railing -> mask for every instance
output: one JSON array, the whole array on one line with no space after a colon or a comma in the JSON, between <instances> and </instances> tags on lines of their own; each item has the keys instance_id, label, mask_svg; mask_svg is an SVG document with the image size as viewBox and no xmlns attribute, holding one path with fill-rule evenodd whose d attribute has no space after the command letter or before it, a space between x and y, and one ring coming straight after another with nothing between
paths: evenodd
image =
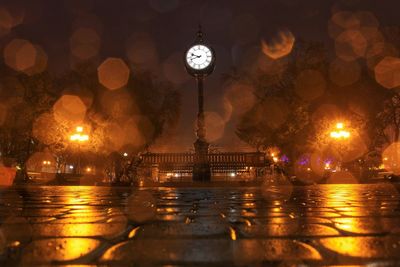
<instances>
[{"instance_id":1,"label":"railing","mask_svg":"<svg viewBox=\"0 0 400 267\"><path fill-rule=\"evenodd\" d=\"M260 152L228 152L226 153L214 153L208 154L208 161L212 169L234 169L250 167L265 167L268 163L265 154ZM187 169L192 168L195 160L195 153L146 153L141 156L142 161L141 162L141 166L148 166L157 165L162 168L183 169Z\"/></svg>"}]
</instances>

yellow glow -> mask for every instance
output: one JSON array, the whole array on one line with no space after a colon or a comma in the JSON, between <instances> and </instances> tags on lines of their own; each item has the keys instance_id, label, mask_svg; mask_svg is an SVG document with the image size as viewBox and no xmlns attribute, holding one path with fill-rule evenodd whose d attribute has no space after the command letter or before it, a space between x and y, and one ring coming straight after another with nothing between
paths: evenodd
<instances>
[{"instance_id":1,"label":"yellow glow","mask_svg":"<svg viewBox=\"0 0 400 267\"><path fill-rule=\"evenodd\" d=\"M248 227L250 227L252 225L250 221L248 219L244 219L245 222Z\"/></svg>"},{"instance_id":2,"label":"yellow glow","mask_svg":"<svg viewBox=\"0 0 400 267\"><path fill-rule=\"evenodd\" d=\"M325 163L325 170L329 170L331 168L330 163Z\"/></svg>"},{"instance_id":3,"label":"yellow glow","mask_svg":"<svg viewBox=\"0 0 400 267\"><path fill-rule=\"evenodd\" d=\"M350 137L350 132L343 130L344 128L344 124L342 122L338 122L336 125L336 129L339 131L334 131L330 132L330 137L336 139L346 139Z\"/></svg>"},{"instance_id":4,"label":"yellow glow","mask_svg":"<svg viewBox=\"0 0 400 267\"><path fill-rule=\"evenodd\" d=\"M342 131L334 131L330 133L330 135L332 138L339 139L341 138L346 139L350 137L350 133L346 131L340 130Z\"/></svg>"},{"instance_id":5,"label":"yellow glow","mask_svg":"<svg viewBox=\"0 0 400 267\"><path fill-rule=\"evenodd\" d=\"M229 227L231 240L235 241L237 238L236 231L231 227Z\"/></svg>"},{"instance_id":6,"label":"yellow glow","mask_svg":"<svg viewBox=\"0 0 400 267\"><path fill-rule=\"evenodd\" d=\"M81 142L87 141L89 140L89 136L87 135L82 135L78 133L76 134L74 134L70 136L70 140L72 141L76 141Z\"/></svg>"},{"instance_id":7,"label":"yellow glow","mask_svg":"<svg viewBox=\"0 0 400 267\"><path fill-rule=\"evenodd\" d=\"M138 227L140 226L136 227L132 230L131 231L128 236L128 238L134 238L132 237L136 236L136 234L140 227Z\"/></svg>"},{"instance_id":8,"label":"yellow glow","mask_svg":"<svg viewBox=\"0 0 400 267\"><path fill-rule=\"evenodd\" d=\"M82 134L83 132L83 127L81 126L77 126L76 129L76 133L72 134L70 137L70 139L71 141L84 142L89 140L89 136L86 134Z\"/></svg>"},{"instance_id":9,"label":"yellow glow","mask_svg":"<svg viewBox=\"0 0 400 267\"><path fill-rule=\"evenodd\" d=\"M358 224L357 223L357 219L353 218L340 218L340 221L335 222L335 227L336 227L341 230L358 233L361 230Z\"/></svg>"},{"instance_id":10,"label":"yellow glow","mask_svg":"<svg viewBox=\"0 0 400 267\"><path fill-rule=\"evenodd\" d=\"M87 167L86 170L87 172L91 172L93 170L89 167Z\"/></svg>"}]
</instances>

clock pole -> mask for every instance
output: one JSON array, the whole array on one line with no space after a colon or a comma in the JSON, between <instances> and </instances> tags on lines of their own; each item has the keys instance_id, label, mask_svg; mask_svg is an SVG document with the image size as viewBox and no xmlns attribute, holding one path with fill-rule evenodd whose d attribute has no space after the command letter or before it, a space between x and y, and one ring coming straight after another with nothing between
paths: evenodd
<instances>
[{"instance_id":1,"label":"clock pole","mask_svg":"<svg viewBox=\"0 0 400 267\"><path fill-rule=\"evenodd\" d=\"M198 92L198 105L197 124L197 129L196 134L198 139L200 139L204 140L206 135L205 128L204 108L204 97L203 80L203 76L199 76L195 79L197 80Z\"/></svg>"},{"instance_id":2,"label":"clock pole","mask_svg":"<svg viewBox=\"0 0 400 267\"><path fill-rule=\"evenodd\" d=\"M197 124L196 135L197 139L194 143L195 155L194 154L193 177L194 181L211 181L211 170L208 158L209 143L206 140L205 118L204 113L204 81L205 77L213 72L215 65L215 55L214 50L203 42L203 34L200 25L195 43L187 50L184 57L186 69L190 75L192 75L196 80L198 92L198 103Z\"/></svg>"},{"instance_id":3,"label":"clock pole","mask_svg":"<svg viewBox=\"0 0 400 267\"><path fill-rule=\"evenodd\" d=\"M204 109L204 105L203 84L204 76L200 75L196 77L198 89L198 103L197 126L197 132L196 130L197 139L194 144L195 152L195 160L193 170L193 181L211 181L211 171L209 162L208 157L208 153L209 145L205 138L206 134L205 126Z\"/></svg>"}]
</instances>

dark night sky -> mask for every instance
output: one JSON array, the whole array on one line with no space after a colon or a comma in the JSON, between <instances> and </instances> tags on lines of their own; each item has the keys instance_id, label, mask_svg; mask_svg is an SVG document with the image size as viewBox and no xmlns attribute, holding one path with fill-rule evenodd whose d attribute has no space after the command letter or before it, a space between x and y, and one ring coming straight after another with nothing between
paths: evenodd
<instances>
[{"instance_id":1,"label":"dark night sky","mask_svg":"<svg viewBox=\"0 0 400 267\"><path fill-rule=\"evenodd\" d=\"M127 58L126 50L128 41L131 36L140 33L146 33L153 39L157 52L157 65L153 69L159 77L169 79L168 65L174 67L173 80L182 92L184 104L182 108L181 131L180 135L184 137L182 143L189 147L195 138L191 128L196 110L196 94L194 81L183 72L182 55L187 46L193 42L198 24L202 23L206 40L215 48L217 55L217 64L215 72L206 82L206 110L222 113L223 109L221 104L225 89L221 81L221 74L229 72L232 67L240 67L248 50L259 46L261 39L270 40L282 29L290 30L297 39L323 41L330 50L334 42L328 37L327 27L328 21L335 10L366 10L374 13L381 25L398 25L398 16L400 4L399 0L344 0L340 1L326 0L275 0L253 1L206 0L202 1L186 0L149 0L145 1L125 0L108 1L104 0L88 1L37 0L31 1L1 0L0 5L5 7L16 13L24 11L24 22L13 29L11 33L1 39L0 44L2 48L9 40L16 37L27 39L42 46L49 56L48 68L58 74L70 67L70 54L69 39L75 26L86 19L95 27L101 38L101 46L98 58L100 62L108 57L116 57ZM233 133L233 125L227 125L225 131L227 141ZM133 68L132 75L136 75Z\"/></svg>"}]
</instances>

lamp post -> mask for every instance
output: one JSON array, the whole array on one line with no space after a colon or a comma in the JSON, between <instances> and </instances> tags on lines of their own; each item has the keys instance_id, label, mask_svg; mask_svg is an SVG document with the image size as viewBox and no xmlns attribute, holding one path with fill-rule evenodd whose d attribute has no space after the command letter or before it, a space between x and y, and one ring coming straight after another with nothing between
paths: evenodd
<instances>
[{"instance_id":1,"label":"lamp post","mask_svg":"<svg viewBox=\"0 0 400 267\"><path fill-rule=\"evenodd\" d=\"M345 131L344 124L345 123L339 122L337 124L336 122L335 130L331 131L330 133L330 137L334 140L338 142L341 144L346 140L350 138L350 132L346 130ZM342 155L343 147L339 147L339 170L341 170L342 159Z\"/></svg>"},{"instance_id":2,"label":"lamp post","mask_svg":"<svg viewBox=\"0 0 400 267\"><path fill-rule=\"evenodd\" d=\"M76 132L70 136L70 141L75 142L78 144L78 161L76 171L79 175L81 172L81 158L80 147L81 143L83 143L89 140L89 136L88 135L83 133L83 127L81 126L77 126L76 128Z\"/></svg>"}]
</instances>

